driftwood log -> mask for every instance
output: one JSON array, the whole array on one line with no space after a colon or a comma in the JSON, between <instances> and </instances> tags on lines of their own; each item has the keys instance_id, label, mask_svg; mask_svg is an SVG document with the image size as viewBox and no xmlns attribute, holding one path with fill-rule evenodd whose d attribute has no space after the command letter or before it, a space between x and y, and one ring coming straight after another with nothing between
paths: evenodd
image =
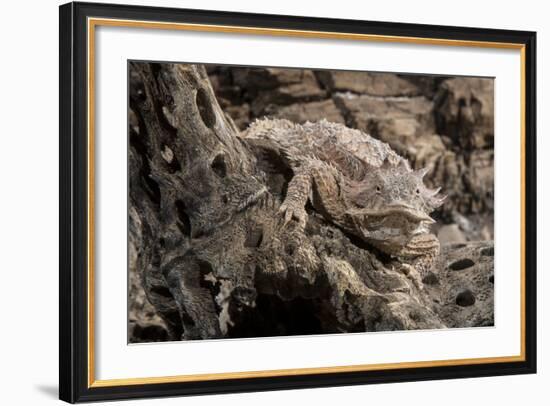
<instances>
[{"instance_id":1,"label":"driftwood log","mask_svg":"<svg viewBox=\"0 0 550 406\"><path fill-rule=\"evenodd\" d=\"M219 106L204 67L199 65L132 63L130 69L130 148L129 152L130 196L130 273L138 278L146 297L166 327L166 340L238 337L482 326L493 325L493 242L472 243L444 247L435 271L418 284L399 271L394 261L335 227L308 206L309 220L304 231L292 223L283 228L279 207L284 198L289 174L272 168L268 171L238 136L239 130Z\"/></svg>"}]
</instances>

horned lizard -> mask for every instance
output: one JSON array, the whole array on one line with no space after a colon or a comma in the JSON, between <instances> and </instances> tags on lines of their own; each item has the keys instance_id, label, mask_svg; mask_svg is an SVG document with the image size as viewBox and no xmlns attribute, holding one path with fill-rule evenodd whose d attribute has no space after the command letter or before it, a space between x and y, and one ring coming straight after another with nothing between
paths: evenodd
<instances>
[{"instance_id":1,"label":"horned lizard","mask_svg":"<svg viewBox=\"0 0 550 406\"><path fill-rule=\"evenodd\" d=\"M442 204L445 198L439 195L439 190L429 190L422 181L428 169L413 170L406 159L400 156L386 144L361 131L324 120L314 123L296 124L284 119L262 119L254 122L242 135L243 140L254 149L276 155L293 172L281 209L284 226L294 218L303 229L309 217L304 207L309 199L314 209L328 221L396 259L405 273L414 272L416 280L428 273L440 250L439 240L429 230L429 224L436 222L428 215Z\"/></svg>"}]
</instances>

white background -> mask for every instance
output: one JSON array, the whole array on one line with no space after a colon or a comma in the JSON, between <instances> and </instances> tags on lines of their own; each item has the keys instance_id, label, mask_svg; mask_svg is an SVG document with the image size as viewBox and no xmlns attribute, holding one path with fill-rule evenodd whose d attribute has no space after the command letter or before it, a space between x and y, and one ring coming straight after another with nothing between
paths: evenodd
<instances>
[{"instance_id":1,"label":"white background","mask_svg":"<svg viewBox=\"0 0 550 406\"><path fill-rule=\"evenodd\" d=\"M99 26L96 30L96 192L96 301L96 380L136 377L167 376L203 373L265 370L490 357L512 356L520 354L520 274L520 154L520 51L455 47L442 47L357 41L328 40L138 29ZM182 342L170 344L127 345L126 325L127 315L126 291L127 191L127 144L126 135L127 59L186 61L249 65L309 67L380 71L400 70L404 72L495 77L495 240L498 247L495 256L496 289L495 294L495 328L485 328L333 335Z\"/></svg>"},{"instance_id":2,"label":"white background","mask_svg":"<svg viewBox=\"0 0 550 406\"><path fill-rule=\"evenodd\" d=\"M1 399L4 404L40 404L57 402L57 369L58 311L57 307L58 211L58 107L58 1L43 1L12 3L2 9L3 20L1 26L0 103L1 107L0 186L2 191L0 202L0 296L3 319L0 334L0 370L2 381ZM538 96L539 208L547 200L548 192L543 186L543 174L550 169L544 155L550 153L550 144L544 135L548 130L548 119L542 117L542 111L549 111L545 96L550 90L544 71L548 71L549 57L545 49L550 31L542 2L531 1L515 2L508 8L504 2L489 4L477 1L463 1L442 7L440 1L361 2L353 1L323 2L289 1L261 2L197 0L193 1L155 1L156 5L302 15L533 30L538 31ZM546 404L549 396L548 384L550 360L543 341L548 339L548 328L542 321L550 302L542 295L549 287L544 272L544 213L539 209L539 268L538 281L539 303L539 375L458 380L247 394L129 402L124 404L178 404L205 405L210 404L243 405L301 403L329 404L351 402L383 404L461 405L488 402L499 404L519 404L531 400L531 404ZM127 0L128 4L154 4Z\"/></svg>"}]
</instances>

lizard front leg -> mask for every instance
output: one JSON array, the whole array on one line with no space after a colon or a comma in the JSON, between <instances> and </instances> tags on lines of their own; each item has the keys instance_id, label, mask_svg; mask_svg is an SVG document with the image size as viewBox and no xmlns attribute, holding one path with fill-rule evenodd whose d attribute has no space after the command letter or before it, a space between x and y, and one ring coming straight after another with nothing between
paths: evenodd
<instances>
[{"instance_id":1,"label":"lizard front leg","mask_svg":"<svg viewBox=\"0 0 550 406\"><path fill-rule=\"evenodd\" d=\"M283 226L286 226L292 218L298 219L299 225L302 229L305 228L308 216L305 208L311 188L311 173L308 166L302 166L296 170L294 175L288 185L286 196L284 201L280 206L279 211L284 214L284 221Z\"/></svg>"}]
</instances>

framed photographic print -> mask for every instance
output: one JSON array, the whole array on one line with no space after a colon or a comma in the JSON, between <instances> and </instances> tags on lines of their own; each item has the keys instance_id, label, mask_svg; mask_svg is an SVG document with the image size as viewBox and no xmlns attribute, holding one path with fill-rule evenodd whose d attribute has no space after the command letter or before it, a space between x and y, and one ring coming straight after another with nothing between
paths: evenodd
<instances>
[{"instance_id":1,"label":"framed photographic print","mask_svg":"<svg viewBox=\"0 0 550 406\"><path fill-rule=\"evenodd\" d=\"M535 33L531 32L81 3L60 6L60 398L68 402L314 387L530 373L536 372L536 250Z\"/></svg>"}]
</instances>

